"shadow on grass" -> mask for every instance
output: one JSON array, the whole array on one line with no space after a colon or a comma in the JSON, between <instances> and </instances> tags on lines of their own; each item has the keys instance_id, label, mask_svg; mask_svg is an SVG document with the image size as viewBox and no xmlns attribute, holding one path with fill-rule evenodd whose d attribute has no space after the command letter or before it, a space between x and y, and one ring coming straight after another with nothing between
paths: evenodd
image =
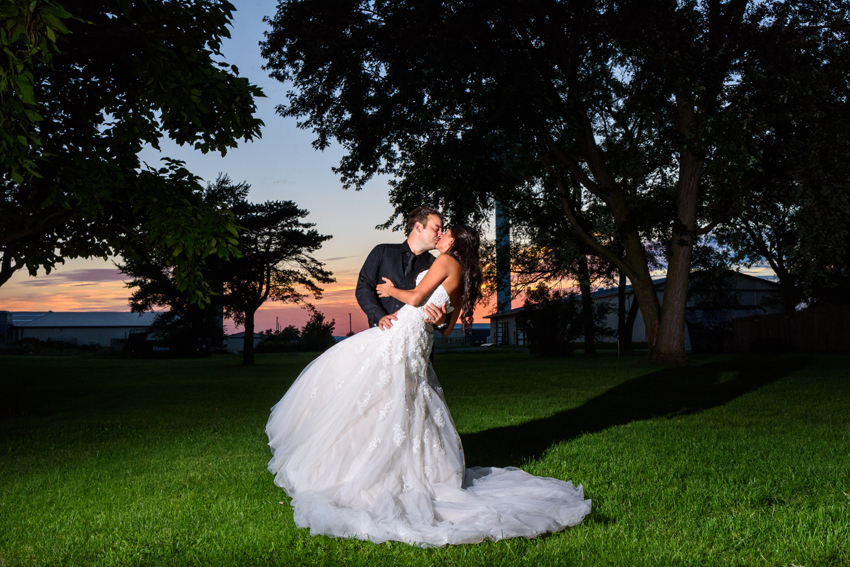
<instances>
[{"instance_id":1,"label":"shadow on grass","mask_svg":"<svg viewBox=\"0 0 850 567\"><path fill-rule=\"evenodd\" d=\"M490 466L517 466L528 460L540 459L549 447L556 443L570 440L584 434L598 432L614 426L657 417L670 417L693 414L723 405L740 396L751 392L797 371L813 362L811 357L802 354L783 357L757 357L747 356L721 362L679 367L669 367L635 378L612 388L578 407L560 412L550 417L512 426L500 427L461 436L467 465Z\"/></svg>"}]
</instances>

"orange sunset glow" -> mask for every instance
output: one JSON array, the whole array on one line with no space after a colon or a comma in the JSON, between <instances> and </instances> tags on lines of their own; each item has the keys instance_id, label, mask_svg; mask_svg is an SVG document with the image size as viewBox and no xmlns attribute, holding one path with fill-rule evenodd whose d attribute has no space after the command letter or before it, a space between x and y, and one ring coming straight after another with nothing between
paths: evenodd
<instances>
[{"instance_id":1,"label":"orange sunset glow","mask_svg":"<svg viewBox=\"0 0 850 567\"><path fill-rule=\"evenodd\" d=\"M128 298L131 292L124 282L125 278L110 262L95 260L71 260L48 275L41 273L36 277L31 277L24 271L17 272L10 281L0 288L0 310L17 312L66 311L129 311ZM357 259L343 258L327 261L328 268L333 269L337 282L325 286L321 299L309 301L329 319L336 320L335 334L343 335L349 332L349 313L351 317L351 329L356 333L367 328L367 318L358 305L354 295L360 265L350 266ZM256 314L256 331L273 329L279 324L281 328L288 325L303 326L309 318L309 312L300 305L267 301ZM487 304L479 305L475 312L475 323L487 323L483 317L494 311L493 301ZM231 321L226 321L227 333L242 331Z\"/></svg>"}]
</instances>

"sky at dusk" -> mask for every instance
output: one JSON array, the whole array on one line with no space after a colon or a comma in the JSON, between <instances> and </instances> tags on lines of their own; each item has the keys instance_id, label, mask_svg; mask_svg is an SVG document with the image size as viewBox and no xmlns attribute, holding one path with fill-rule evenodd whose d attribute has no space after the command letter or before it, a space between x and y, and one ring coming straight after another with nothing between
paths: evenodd
<instances>
[{"instance_id":1,"label":"sky at dusk","mask_svg":"<svg viewBox=\"0 0 850 567\"><path fill-rule=\"evenodd\" d=\"M267 26L262 20L274 12L277 0L232 0L236 8L230 39L224 42L223 51L227 62L238 67L240 74L261 87L267 97L257 100L259 117L266 123L260 140L242 144L222 157L218 154L205 154L162 140L162 153L149 148L142 152L142 160L155 167L163 156L185 161L188 169L208 183L224 172L235 182L246 182L251 185L250 200L260 202L268 200L290 200L311 212L306 221L315 223L318 232L332 236L314 256L336 275L336 283L326 286L322 299L313 303L319 310L337 322L335 334L342 335L349 331L349 313L354 332L366 329L367 319L354 300L356 278L363 260L377 243L403 241L403 233L375 230L374 226L384 223L392 213L386 177L373 179L362 191L344 190L338 177L331 169L338 164L344 152L337 145L321 153L312 148L312 132L297 129L295 119L285 119L275 114L275 106L286 102L285 93L290 86L272 80L263 69L259 45ZM111 260L69 260L47 276L41 270L37 277L30 277L26 271L19 271L0 290L0 311L128 311L129 290ZM267 302L257 314L257 330L292 324L301 327L306 321L309 313L297 306ZM487 322L481 317L494 311L493 302L476 309L476 322ZM769 268L758 266L745 272L762 277L771 276ZM227 332L241 331L229 322ZM492 227L486 237L493 238Z\"/></svg>"},{"instance_id":2,"label":"sky at dusk","mask_svg":"<svg viewBox=\"0 0 850 567\"><path fill-rule=\"evenodd\" d=\"M296 120L275 115L275 106L286 102L285 93L290 86L271 79L264 70L259 44L267 27L262 17L273 15L277 2L273 0L232 0L236 8L230 38L223 43L223 52L227 62L237 66L240 74L261 87L267 98L257 99L258 115L265 123L260 140L242 144L222 157L218 154L206 154L162 140L162 153L149 148L142 152L142 160L155 167L163 156L185 161L188 169L208 183L224 172L235 182L244 181L251 185L250 200L260 202L268 200L291 200L311 213L305 220L314 223L320 233L334 236L315 254L335 275L337 282L326 286L322 299L313 304L327 316L337 320L336 334L347 334L350 312L354 332L367 328L367 319L354 300L354 289L360 266L372 247L383 242L401 242L404 237L401 232L378 231L374 227L385 222L392 213L386 178L375 178L361 191L345 190L331 168L338 164L344 152L337 146L320 153L312 147L313 133L296 128ZM113 260L69 260L48 275L41 271L34 279L24 270L16 273L0 290L0 311L129 311L127 300L130 292L123 283L124 277L114 267ZM267 302L257 314L257 329L273 328L279 318L281 325L303 325L309 314L297 306ZM485 322L479 317L493 311L487 305L476 311L476 321ZM236 330L231 322L227 331Z\"/></svg>"}]
</instances>

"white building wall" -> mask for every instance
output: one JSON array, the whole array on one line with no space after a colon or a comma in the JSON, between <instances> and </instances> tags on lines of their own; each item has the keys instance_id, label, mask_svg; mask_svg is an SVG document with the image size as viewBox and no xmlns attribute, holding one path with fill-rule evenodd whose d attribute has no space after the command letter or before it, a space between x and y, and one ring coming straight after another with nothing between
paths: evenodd
<instances>
[{"instance_id":1,"label":"white building wall","mask_svg":"<svg viewBox=\"0 0 850 567\"><path fill-rule=\"evenodd\" d=\"M741 276L736 278L736 286L739 291L740 304L742 307L761 306L769 313L781 311L781 306L777 305L768 306L764 304L777 295L777 287L775 283L752 277ZM501 342L499 325L507 322L509 343L513 345L517 335L514 315L490 319L491 329L491 342ZM618 323L618 297L616 293L594 298L594 302L609 304L612 311L606 316L605 325L616 331ZM636 343L643 343L648 342L642 313L639 309L633 326L632 341ZM626 295L626 314L630 309L635 298L630 290ZM685 329L685 344L686 350L690 351L690 339L688 329L686 324ZM656 291L659 303L663 304L664 293L663 288ZM689 302L688 307L694 307L693 302Z\"/></svg>"},{"instance_id":2,"label":"white building wall","mask_svg":"<svg viewBox=\"0 0 850 567\"><path fill-rule=\"evenodd\" d=\"M490 336L488 341L495 344L506 344L513 345L524 342L522 334L517 332L516 315L509 315L504 317L490 319Z\"/></svg>"},{"instance_id":3,"label":"white building wall","mask_svg":"<svg viewBox=\"0 0 850 567\"><path fill-rule=\"evenodd\" d=\"M764 304L776 298L776 286L771 282L747 278L736 278L736 285L739 295L741 307L758 306L764 307L767 313L781 312L781 305L768 306ZM606 317L606 325L612 329L617 329L618 319L617 309L619 304L617 295L606 296L595 301L610 304L613 311ZM638 310L633 329L632 342L647 342L645 327L642 312ZM627 314L635 298L630 290L626 296L626 312ZM656 291L659 302L663 304L664 290ZM686 343L689 343L688 331L686 325ZM689 301L688 307L694 307L693 301Z\"/></svg>"},{"instance_id":4,"label":"white building wall","mask_svg":"<svg viewBox=\"0 0 850 567\"><path fill-rule=\"evenodd\" d=\"M606 326L616 331L618 327L618 308L619 300L617 295L612 295L607 297L596 299L596 302L607 304L611 306L611 312L606 316L605 323ZM633 326L632 337L632 342L647 342L644 321L641 310L639 309ZM634 298L633 294L629 293L626 296L626 316L631 308ZM664 291L656 291L659 302L663 302Z\"/></svg>"}]
</instances>

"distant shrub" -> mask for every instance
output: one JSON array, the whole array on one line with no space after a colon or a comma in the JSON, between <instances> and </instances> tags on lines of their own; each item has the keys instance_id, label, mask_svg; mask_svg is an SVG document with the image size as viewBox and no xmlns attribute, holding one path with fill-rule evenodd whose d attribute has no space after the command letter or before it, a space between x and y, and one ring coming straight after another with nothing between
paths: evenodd
<instances>
[{"instance_id":1,"label":"distant shrub","mask_svg":"<svg viewBox=\"0 0 850 567\"><path fill-rule=\"evenodd\" d=\"M336 343L333 335L335 320L326 321L324 314L312 308L310 318L301 330L292 325L287 326L279 331L270 330L259 333L261 337L255 348L255 353L304 352L322 352Z\"/></svg>"},{"instance_id":2,"label":"distant shrub","mask_svg":"<svg viewBox=\"0 0 850 567\"><path fill-rule=\"evenodd\" d=\"M517 326L523 330L527 338L530 353L545 356L566 356L572 353L576 347L572 344L582 333L581 310L580 299L576 293L564 293L560 291L534 290L526 299L524 311L517 316Z\"/></svg>"},{"instance_id":3,"label":"distant shrub","mask_svg":"<svg viewBox=\"0 0 850 567\"><path fill-rule=\"evenodd\" d=\"M299 342L301 335L301 331L292 324L278 331L267 330L267 331L258 333L260 338L255 348L255 352L260 353L294 352L299 350Z\"/></svg>"},{"instance_id":4,"label":"distant shrub","mask_svg":"<svg viewBox=\"0 0 850 567\"><path fill-rule=\"evenodd\" d=\"M525 333L528 343L529 352L542 356L569 356L575 349L577 340L584 332L581 298L577 293L550 290L543 286L529 291L524 306L524 311L517 316L517 324ZM595 331L598 338L611 336L613 332L605 326L605 318L610 310L609 306L602 304L594 305L594 321Z\"/></svg>"},{"instance_id":5,"label":"distant shrub","mask_svg":"<svg viewBox=\"0 0 850 567\"><path fill-rule=\"evenodd\" d=\"M333 333L336 321L332 319L327 323L324 314L317 310L313 310L310 318L301 331L301 336L299 342L302 350L311 352L318 351L323 351L335 344Z\"/></svg>"}]
</instances>

